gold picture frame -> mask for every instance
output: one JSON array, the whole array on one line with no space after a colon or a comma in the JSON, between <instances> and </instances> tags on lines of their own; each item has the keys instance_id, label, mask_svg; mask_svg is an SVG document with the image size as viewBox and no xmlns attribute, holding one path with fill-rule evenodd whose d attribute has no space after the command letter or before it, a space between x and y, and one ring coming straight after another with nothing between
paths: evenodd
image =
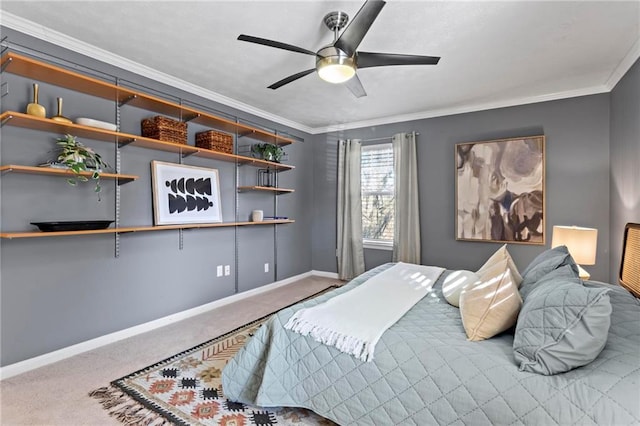
<instances>
[{"instance_id":1,"label":"gold picture frame","mask_svg":"<svg viewBox=\"0 0 640 426\"><path fill-rule=\"evenodd\" d=\"M545 188L545 135L532 136L476 142L459 143L455 145L456 185L455 207L456 211L456 240L545 245L544 219L546 215Z\"/></svg>"}]
</instances>

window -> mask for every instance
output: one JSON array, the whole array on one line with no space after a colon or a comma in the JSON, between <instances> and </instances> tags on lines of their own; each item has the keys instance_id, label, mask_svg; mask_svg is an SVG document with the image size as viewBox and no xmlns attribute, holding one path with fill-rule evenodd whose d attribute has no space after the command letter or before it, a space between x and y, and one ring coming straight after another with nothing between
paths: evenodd
<instances>
[{"instance_id":1,"label":"window","mask_svg":"<svg viewBox=\"0 0 640 426\"><path fill-rule=\"evenodd\" d=\"M363 243L366 248L372 248L391 249L393 245L394 223L394 185L393 152L391 143L362 146L361 159L361 187L362 209Z\"/></svg>"}]
</instances>

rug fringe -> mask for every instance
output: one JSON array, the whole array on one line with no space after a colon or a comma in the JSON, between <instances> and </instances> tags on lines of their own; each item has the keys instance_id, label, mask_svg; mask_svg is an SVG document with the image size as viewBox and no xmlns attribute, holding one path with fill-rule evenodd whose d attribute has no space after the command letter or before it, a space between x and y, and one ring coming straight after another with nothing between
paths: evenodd
<instances>
[{"instance_id":1,"label":"rug fringe","mask_svg":"<svg viewBox=\"0 0 640 426\"><path fill-rule=\"evenodd\" d=\"M157 413L150 410L134 400L125 393L118 389L111 387L102 387L89 393L90 397L97 399L104 409L109 410L109 415L126 425L147 426L168 426L173 424Z\"/></svg>"},{"instance_id":2,"label":"rug fringe","mask_svg":"<svg viewBox=\"0 0 640 426\"><path fill-rule=\"evenodd\" d=\"M127 402L130 398L126 394L119 390L114 388L106 387L102 387L89 393L89 396L98 399L103 408L108 410L123 403Z\"/></svg>"}]
</instances>

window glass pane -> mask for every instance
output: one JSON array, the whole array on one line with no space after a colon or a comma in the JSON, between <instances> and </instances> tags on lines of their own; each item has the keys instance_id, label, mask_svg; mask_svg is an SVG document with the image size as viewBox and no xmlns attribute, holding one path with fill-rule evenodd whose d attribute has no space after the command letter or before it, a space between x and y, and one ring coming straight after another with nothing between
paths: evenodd
<instances>
[{"instance_id":1,"label":"window glass pane","mask_svg":"<svg viewBox=\"0 0 640 426\"><path fill-rule=\"evenodd\" d=\"M362 147L361 171L363 239L393 241L394 210L394 187L393 154L392 145L390 143Z\"/></svg>"}]
</instances>

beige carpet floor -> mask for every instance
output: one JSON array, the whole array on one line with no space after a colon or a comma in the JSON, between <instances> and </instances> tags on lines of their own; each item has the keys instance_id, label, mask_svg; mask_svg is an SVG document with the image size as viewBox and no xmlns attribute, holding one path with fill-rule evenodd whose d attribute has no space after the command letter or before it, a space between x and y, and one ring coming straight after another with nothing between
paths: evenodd
<instances>
[{"instance_id":1,"label":"beige carpet floor","mask_svg":"<svg viewBox=\"0 0 640 426\"><path fill-rule=\"evenodd\" d=\"M29 372L0 381L0 424L4 426L11 425L63 425L67 426L84 425L121 425L116 420L112 419L96 400L89 397L89 392L125 375L138 370L212 338L218 336L306 297L332 285L342 285L340 280L317 277L309 277L279 288L220 307L208 312L147 333L105 346Z\"/></svg>"}]
</instances>

